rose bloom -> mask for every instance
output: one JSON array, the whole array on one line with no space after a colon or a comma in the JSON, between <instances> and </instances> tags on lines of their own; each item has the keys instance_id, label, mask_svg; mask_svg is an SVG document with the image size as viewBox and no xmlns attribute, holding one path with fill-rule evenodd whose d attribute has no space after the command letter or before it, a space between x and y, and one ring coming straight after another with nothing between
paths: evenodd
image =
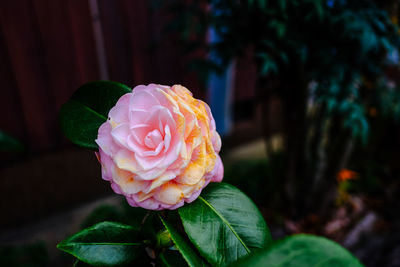
<instances>
[{"instance_id":1,"label":"rose bloom","mask_svg":"<svg viewBox=\"0 0 400 267\"><path fill-rule=\"evenodd\" d=\"M123 194L131 206L154 210L169 209L175 209L182 206L185 202L190 203L198 197L202 190L210 181L221 182L223 175L223 165L218 154L221 146L221 139L216 131L215 122L207 104L200 100L193 98L191 92L183 86L175 85L171 87L161 85L151 84L147 86L142 85L136 86L131 93L123 95L109 113L107 121L100 126L96 142L99 147L98 158L102 166L102 175L103 179L110 181L112 189L119 194Z\"/></svg>"}]
</instances>

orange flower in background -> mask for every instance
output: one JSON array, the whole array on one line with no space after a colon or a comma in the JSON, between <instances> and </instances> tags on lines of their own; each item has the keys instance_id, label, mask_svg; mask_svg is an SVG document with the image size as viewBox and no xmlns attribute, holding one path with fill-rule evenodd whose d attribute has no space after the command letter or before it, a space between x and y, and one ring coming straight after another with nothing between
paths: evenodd
<instances>
[{"instance_id":1,"label":"orange flower in background","mask_svg":"<svg viewBox=\"0 0 400 267\"><path fill-rule=\"evenodd\" d=\"M398 25L398 17L396 16L391 16L391 18L390 18L393 24Z\"/></svg>"},{"instance_id":2,"label":"orange flower in background","mask_svg":"<svg viewBox=\"0 0 400 267\"><path fill-rule=\"evenodd\" d=\"M347 169L343 169L339 171L337 175L337 180L340 182L352 179L357 179L358 177L358 173L354 171Z\"/></svg>"},{"instance_id":3,"label":"orange flower in background","mask_svg":"<svg viewBox=\"0 0 400 267\"><path fill-rule=\"evenodd\" d=\"M371 117L376 117L378 113L378 111L375 107L371 107L369 110L369 112L368 112Z\"/></svg>"}]
</instances>

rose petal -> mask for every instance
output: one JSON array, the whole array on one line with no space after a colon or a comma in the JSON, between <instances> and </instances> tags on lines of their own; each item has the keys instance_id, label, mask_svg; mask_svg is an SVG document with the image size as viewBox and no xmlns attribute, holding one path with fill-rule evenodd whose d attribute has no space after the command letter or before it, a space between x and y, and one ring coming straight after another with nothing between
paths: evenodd
<instances>
[{"instance_id":1,"label":"rose petal","mask_svg":"<svg viewBox=\"0 0 400 267\"><path fill-rule=\"evenodd\" d=\"M120 98L117 102L115 106L124 105L129 105L130 98L132 97L132 93L127 93L122 96Z\"/></svg>"},{"instance_id":2,"label":"rose petal","mask_svg":"<svg viewBox=\"0 0 400 267\"><path fill-rule=\"evenodd\" d=\"M149 117L149 113L147 110L134 108L130 108L129 113L128 119L131 126L134 126L138 124L143 124L146 122L148 115Z\"/></svg>"},{"instance_id":3,"label":"rose petal","mask_svg":"<svg viewBox=\"0 0 400 267\"><path fill-rule=\"evenodd\" d=\"M126 123L129 119L129 106L127 105L117 105L119 106L114 106L109 112L108 117L110 118L112 126L114 128L120 124L122 123Z\"/></svg>"},{"instance_id":4,"label":"rose petal","mask_svg":"<svg viewBox=\"0 0 400 267\"><path fill-rule=\"evenodd\" d=\"M206 174L206 179L210 179L213 182L221 182L223 178L224 171L224 167L223 166L222 161L219 155L217 155L217 159L214 167L212 171Z\"/></svg>"},{"instance_id":5,"label":"rose petal","mask_svg":"<svg viewBox=\"0 0 400 267\"><path fill-rule=\"evenodd\" d=\"M130 135L130 129L129 124L125 123L123 123L112 129L111 134L113 138L113 141L122 146L129 149L129 147L127 143L127 140Z\"/></svg>"},{"instance_id":6,"label":"rose petal","mask_svg":"<svg viewBox=\"0 0 400 267\"><path fill-rule=\"evenodd\" d=\"M180 140L181 141L177 140L179 141L174 142L170 150L166 153L165 154L162 162L160 162L160 167L166 167L170 165L175 161L177 160L180 154L181 149L184 141Z\"/></svg>"},{"instance_id":7,"label":"rose petal","mask_svg":"<svg viewBox=\"0 0 400 267\"><path fill-rule=\"evenodd\" d=\"M181 201L184 197L182 190L175 184L173 183L168 183L161 186L161 187L153 196L156 200L161 202L165 204L173 205Z\"/></svg>"},{"instance_id":8,"label":"rose petal","mask_svg":"<svg viewBox=\"0 0 400 267\"><path fill-rule=\"evenodd\" d=\"M111 185L112 188L115 193L119 194L123 194L123 192L119 186L119 185L114 182L112 182Z\"/></svg>"},{"instance_id":9,"label":"rose petal","mask_svg":"<svg viewBox=\"0 0 400 267\"><path fill-rule=\"evenodd\" d=\"M101 163L102 169L102 178L105 180L111 180L112 178L112 170L115 164L114 163L112 160L112 158L105 153L101 148L99 151L99 158Z\"/></svg>"},{"instance_id":10,"label":"rose petal","mask_svg":"<svg viewBox=\"0 0 400 267\"><path fill-rule=\"evenodd\" d=\"M161 151L164 146L164 142L160 142L162 143L159 143L155 150L152 150L144 151L143 154L144 157L148 157L149 156L154 157L159 155ZM161 154L160 157L162 156Z\"/></svg>"},{"instance_id":11,"label":"rose petal","mask_svg":"<svg viewBox=\"0 0 400 267\"><path fill-rule=\"evenodd\" d=\"M127 150L124 150L122 149L118 151L114 157L114 161L118 168L129 171L133 173L135 173L139 171L140 169L135 159L134 154L134 153Z\"/></svg>"},{"instance_id":12,"label":"rose petal","mask_svg":"<svg viewBox=\"0 0 400 267\"><path fill-rule=\"evenodd\" d=\"M141 90L139 91L133 90L133 94L131 98L130 97L130 101L129 105L131 108L148 110L154 106L160 105L159 101L150 93L146 90Z\"/></svg>"},{"instance_id":13,"label":"rose petal","mask_svg":"<svg viewBox=\"0 0 400 267\"><path fill-rule=\"evenodd\" d=\"M106 154L110 156L114 155L117 151L119 147L115 144L111 135L111 131L112 127L108 121L104 122L99 128L98 133L98 137L95 141L98 145L104 152Z\"/></svg>"},{"instance_id":14,"label":"rose petal","mask_svg":"<svg viewBox=\"0 0 400 267\"><path fill-rule=\"evenodd\" d=\"M141 156L137 153L135 153L135 157L136 161L143 170L149 170L156 167L157 165L161 163L164 159L163 157L158 155L156 156L145 156L143 157Z\"/></svg>"},{"instance_id":15,"label":"rose petal","mask_svg":"<svg viewBox=\"0 0 400 267\"><path fill-rule=\"evenodd\" d=\"M165 173L152 181L152 182L148 188L145 188L147 189L142 192L147 193L151 191L169 181L175 178L176 176L176 174L172 172L167 172Z\"/></svg>"},{"instance_id":16,"label":"rose petal","mask_svg":"<svg viewBox=\"0 0 400 267\"><path fill-rule=\"evenodd\" d=\"M197 184L204 175L206 166L205 167L206 157L206 153L205 144L203 141L202 145L197 148L194 152L192 156L192 160L188 165L183 171L181 175L179 175L176 179L176 181L183 184L192 185Z\"/></svg>"},{"instance_id":17,"label":"rose petal","mask_svg":"<svg viewBox=\"0 0 400 267\"><path fill-rule=\"evenodd\" d=\"M164 152L165 152L169 149L171 140L171 134L169 125L166 125L164 129L164 134L165 132L164 139Z\"/></svg>"},{"instance_id":18,"label":"rose petal","mask_svg":"<svg viewBox=\"0 0 400 267\"><path fill-rule=\"evenodd\" d=\"M128 204L134 207L138 207L139 206L146 209L151 210L156 210L158 209L160 205L159 202L158 202L152 198L147 199L141 202L135 201L135 200L131 198L127 198Z\"/></svg>"},{"instance_id":19,"label":"rose petal","mask_svg":"<svg viewBox=\"0 0 400 267\"><path fill-rule=\"evenodd\" d=\"M113 179L120 187L123 192L127 194L134 194L144 190L149 186L150 182L136 179L134 174L128 171L120 169L116 167L115 167L113 171Z\"/></svg>"}]
</instances>

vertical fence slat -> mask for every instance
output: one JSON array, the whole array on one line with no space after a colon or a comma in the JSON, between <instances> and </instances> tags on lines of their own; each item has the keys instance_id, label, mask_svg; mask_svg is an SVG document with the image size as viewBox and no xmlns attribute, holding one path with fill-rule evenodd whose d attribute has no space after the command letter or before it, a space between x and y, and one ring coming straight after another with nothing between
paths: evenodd
<instances>
[{"instance_id":1,"label":"vertical fence slat","mask_svg":"<svg viewBox=\"0 0 400 267\"><path fill-rule=\"evenodd\" d=\"M24 118L20 108L19 96L18 96L16 88L16 83L13 72L12 72L8 54L6 52L6 48L4 42L4 37L2 31L0 31L0 56L1 60L0 65L0 79L2 82L1 86L0 121L0 130L5 131L14 136L25 141L27 137L27 135L24 123Z\"/></svg>"},{"instance_id":2,"label":"vertical fence slat","mask_svg":"<svg viewBox=\"0 0 400 267\"><path fill-rule=\"evenodd\" d=\"M29 1L7 1L2 4L0 11L0 19L2 31L4 35L6 48L9 55L11 68L16 80L16 89L19 93L21 105L25 119L29 140L32 148L37 149L42 148L47 149L51 147L54 141L50 131L52 122L49 115L55 111L50 107L53 104L48 99L46 78L43 73L43 60L41 52L40 41L37 35L37 26L31 6Z\"/></svg>"},{"instance_id":3,"label":"vertical fence slat","mask_svg":"<svg viewBox=\"0 0 400 267\"><path fill-rule=\"evenodd\" d=\"M89 9L88 1L77 0L73 1L66 1L68 10L68 22L70 25L72 33L72 40L77 68L75 71L78 75L78 79L77 84L74 84L74 90L80 85L90 81L99 79L99 73L98 62L96 56L92 24L92 20Z\"/></svg>"}]
</instances>

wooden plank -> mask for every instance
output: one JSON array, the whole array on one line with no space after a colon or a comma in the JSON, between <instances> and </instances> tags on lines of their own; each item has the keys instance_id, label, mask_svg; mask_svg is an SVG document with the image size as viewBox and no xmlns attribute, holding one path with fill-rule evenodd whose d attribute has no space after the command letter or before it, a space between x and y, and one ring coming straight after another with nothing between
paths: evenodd
<instances>
[{"instance_id":1,"label":"wooden plank","mask_svg":"<svg viewBox=\"0 0 400 267\"><path fill-rule=\"evenodd\" d=\"M1 95L0 114L2 114L0 117L0 130L5 131L14 136L20 139L26 139L27 135L25 126L24 121L24 117L22 113L20 105L18 92L16 89L16 82L14 78L14 74L12 73L8 54L5 45L4 40L4 36L0 30L0 58L2 59L0 62L0 80L2 81L1 90Z\"/></svg>"},{"instance_id":2,"label":"wooden plank","mask_svg":"<svg viewBox=\"0 0 400 267\"><path fill-rule=\"evenodd\" d=\"M43 50L42 57L45 67L42 71L45 73L48 83L47 94L52 97L51 101L54 107L54 111L46 116L48 116L52 126L50 130L51 134L55 136L57 143L53 145L57 145L62 142L61 133L58 126L58 112L63 104L70 96L77 85L78 76L77 65L75 59L75 54L73 50L72 34L68 21L66 1L39 0L33 2L33 9L37 22L37 29Z\"/></svg>"},{"instance_id":3,"label":"wooden plank","mask_svg":"<svg viewBox=\"0 0 400 267\"><path fill-rule=\"evenodd\" d=\"M49 80L49 94L53 97L52 101L55 107L55 112L48 115L54 127L51 128L52 134L57 137L57 145L62 145L71 144L63 136L58 126L58 112L63 104L65 103L76 89L85 82L97 79L96 55L93 53L94 49L93 35L91 29L91 18L86 0L78 5L78 1L64 1L40 0L33 3L38 23L38 29L42 41L44 61L47 67L46 74Z\"/></svg>"},{"instance_id":4,"label":"wooden plank","mask_svg":"<svg viewBox=\"0 0 400 267\"><path fill-rule=\"evenodd\" d=\"M102 27L107 56L107 60L110 79L116 81L132 86L134 85L132 71L131 53L132 49L130 48L126 31L122 21L118 3L119 1L98 0L100 17Z\"/></svg>"},{"instance_id":5,"label":"wooden plank","mask_svg":"<svg viewBox=\"0 0 400 267\"><path fill-rule=\"evenodd\" d=\"M150 40L148 28L148 24L149 12L148 7L149 3L145 1L138 1L122 0L118 1L121 18L124 29L127 36L128 45L131 50L130 56L131 64L131 74L135 85L142 84L147 84L152 82L149 77L151 63L149 60L149 46Z\"/></svg>"},{"instance_id":6,"label":"wooden plank","mask_svg":"<svg viewBox=\"0 0 400 267\"><path fill-rule=\"evenodd\" d=\"M93 34L92 21L89 9L88 1L75 0L71 1L64 1L67 3L68 15L68 21L70 25L72 33L71 39L74 51L77 68L75 71L77 72L78 76L77 84L72 85L75 88L87 82L99 79L99 72L98 63L95 50L95 43Z\"/></svg>"},{"instance_id":7,"label":"wooden plank","mask_svg":"<svg viewBox=\"0 0 400 267\"><path fill-rule=\"evenodd\" d=\"M5 45L9 54L11 71L15 74L16 88L20 97L21 106L24 116L30 144L33 149L47 149L51 147L54 142L54 137L51 133L51 128L55 127L54 123L49 115L56 111L48 91L48 81L45 72L46 67L43 61L43 50L37 30L37 22L32 11L31 1L7 1L3 3L0 12L0 24L1 30L4 35Z\"/></svg>"}]
</instances>

